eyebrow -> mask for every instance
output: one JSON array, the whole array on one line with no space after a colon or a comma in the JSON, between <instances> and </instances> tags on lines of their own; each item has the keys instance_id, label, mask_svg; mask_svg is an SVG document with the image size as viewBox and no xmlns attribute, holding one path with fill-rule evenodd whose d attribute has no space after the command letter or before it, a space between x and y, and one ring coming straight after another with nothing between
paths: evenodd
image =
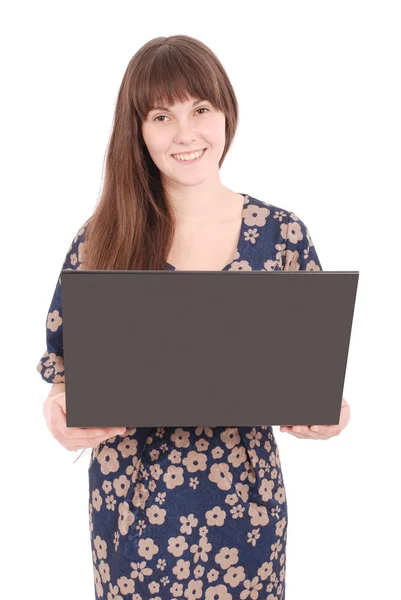
<instances>
[{"instance_id":1,"label":"eyebrow","mask_svg":"<svg viewBox=\"0 0 401 600\"><path fill-rule=\"evenodd\" d=\"M169 108L162 106L154 106L149 109L148 113L150 113L157 110L163 110L169 112L170 112ZM202 102L206 102L206 100L201 99L193 102L192 107L193 107Z\"/></svg>"}]
</instances>

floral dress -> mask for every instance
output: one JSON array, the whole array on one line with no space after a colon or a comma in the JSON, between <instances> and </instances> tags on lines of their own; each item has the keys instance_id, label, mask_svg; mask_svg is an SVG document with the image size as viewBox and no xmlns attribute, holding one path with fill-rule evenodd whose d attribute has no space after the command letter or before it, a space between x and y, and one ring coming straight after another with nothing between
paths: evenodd
<instances>
[{"instance_id":1,"label":"floral dress","mask_svg":"<svg viewBox=\"0 0 401 600\"><path fill-rule=\"evenodd\" d=\"M286 547L288 519L287 503L279 453L272 427L268 425L234 426L160 427L129 428L123 435L109 438L92 449L88 470L89 488L89 529L92 553L95 597L107 600L196 600L285 600ZM244 200L241 229L235 258L222 270L322 270L308 228L294 213L243 194ZM61 286L61 271L47 316L46 331L47 348L36 369L45 381L51 383L64 382ZM76 234L68 251L62 269L85 269L85 232L89 219ZM166 270L175 270L167 262Z\"/></svg>"}]
</instances>

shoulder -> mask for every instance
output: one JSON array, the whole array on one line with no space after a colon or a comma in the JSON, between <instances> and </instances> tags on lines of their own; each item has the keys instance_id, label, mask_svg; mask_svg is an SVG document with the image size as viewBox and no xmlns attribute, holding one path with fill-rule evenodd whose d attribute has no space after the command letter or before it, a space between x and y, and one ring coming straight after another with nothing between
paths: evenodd
<instances>
[{"instance_id":1,"label":"shoulder","mask_svg":"<svg viewBox=\"0 0 401 600\"><path fill-rule=\"evenodd\" d=\"M76 233L71 243L66 255L62 269L63 270L77 270L84 269L87 246L86 237L87 229L92 217L89 217ZM61 275L60 273L59 282L61 285Z\"/></svg>"},{"instance_id":2,"label":"shoulder","mask_svg":"<svg viewBox=\"0 0 401 600\"><path fill-rule=\"evenodd\" d=\"M291 210L277 205L266 202L248 195L247 196L248 201L244 205L244 218L246 225L260 227L265 227L270 230L275 229L277 233L283 240L292 242L295 238L302 239L307 233L306 227L302 220Z\"/></svg>"}]
</instances>

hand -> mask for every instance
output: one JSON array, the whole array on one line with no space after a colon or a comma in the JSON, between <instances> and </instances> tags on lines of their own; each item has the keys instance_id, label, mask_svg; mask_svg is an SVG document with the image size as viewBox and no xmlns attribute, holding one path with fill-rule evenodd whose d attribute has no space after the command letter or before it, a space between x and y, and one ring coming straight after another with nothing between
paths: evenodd
<instances>
[{"instance_id":1,"label":"hand","mask_svg":"<svg viewBox=\"0 0 401 600\"><path fill-rule=\"evenodd\" d=\"M126 427L92 428L66 427L66 396L65 392L60 392L49 395L44 403L43 410L47 425L53 436L64 447L68 450L77 450L84 448L95 447L105 440L113 436L125 433Z\"/></svg>"},{"instance_id":2,"label":"hand","mask_svg":"<svg viewBox=\"0 0 401 600\"><path fill-rule=\"evenodd\" d=\"M280 426L280 431L289 433L300 439L315 439L325 440L337 435L342 432L344 428L348 425L350 418L350 407L346 400L343 397L340 414L339 424L333 425L305 426ZM319 431L315 431L317 426Z\"/></svg>"}]
</instances>

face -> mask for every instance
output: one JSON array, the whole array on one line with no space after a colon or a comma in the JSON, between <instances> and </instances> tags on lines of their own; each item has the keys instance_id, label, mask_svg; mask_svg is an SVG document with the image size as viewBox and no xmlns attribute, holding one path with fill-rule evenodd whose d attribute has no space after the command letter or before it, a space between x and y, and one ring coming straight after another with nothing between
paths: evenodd
<instances>
[{"instance_id":1,"label":"face","mask_svg":"<svg viewBox=\"0 0 401 600\"><path fill-rule=\"evenodd\" d=\"M177 183L188 184L195 184L214 176L219 169L218 163L224 151L225 139L225 114L214 108L209 101L201 100L192 97L189 101L151 110L142 124L142 134L151 158L160 171L162 179L170 179ZM189 154L194 151L205 149L201 157L191 162L183 162L173 156L175 154Z\"/></svg>"}]
</instances>

